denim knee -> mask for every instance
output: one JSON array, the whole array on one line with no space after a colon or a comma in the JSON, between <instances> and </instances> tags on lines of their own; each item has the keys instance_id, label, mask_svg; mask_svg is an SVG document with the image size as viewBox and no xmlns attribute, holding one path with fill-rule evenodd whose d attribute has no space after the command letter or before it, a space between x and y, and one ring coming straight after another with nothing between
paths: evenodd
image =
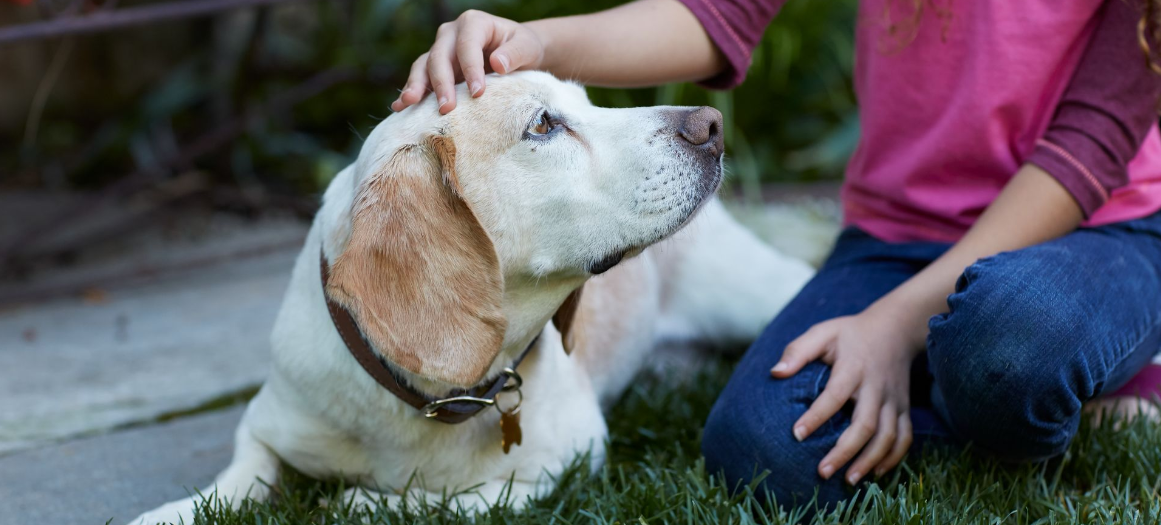
<instances>
[{"instance_id":1,"label":"denim knee","mask_svg":"<svg viewBox=\"0 0 1161 525\"><path fill-rule=\"evenodd\" d=\"M723 475L730 489L744 488L765 472L765 477L755 488L756 495L764 500L767 492L775 497L778 504L793 506L808 502L818 493L818 506L831 505L850 496L841 483L842 472L825 481L817 474L818 464L837 439L834 423L828 423L805 441L799 443L792 435L792 425L804 413L813 397L808 399L803 394L826 380L818 378L824 365L809 365L798 377L785 380L775 380L767 376L747 381L735 377L714 405L705 425L701 447L708 473Z\"/></svg>"},{"instance_id":2,"label":"denim knee","mask_svg":"<svg viewBox=\"0 0 1161 525\"><path fill-rule=\"evenodd\" d=\"M935 408L958 436L1003 459L1024 461L1046 459L1063 453L1076 432L1080 418L1082 382L1069 360L1075 341L1076 320L1059 314L1065 310L1052 303L1065 299L1045 296L1054 294L1032 285L1037 265L1014 261L1011 253L979 261L965 270L948 300L950 312L932 318L929 324L928 355L935 382L932 398Z\"/></svg>"}]
</instances>

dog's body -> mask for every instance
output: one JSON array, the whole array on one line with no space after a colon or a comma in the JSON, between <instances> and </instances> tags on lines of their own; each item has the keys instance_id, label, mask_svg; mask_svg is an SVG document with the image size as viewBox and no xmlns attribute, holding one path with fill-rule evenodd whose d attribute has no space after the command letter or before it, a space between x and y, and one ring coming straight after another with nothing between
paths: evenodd
<instances>
[{"instance_id":1,"label":"dog's body","mask_svg":"<svg viewBox=\"0 0 1161 525\"><path fill-rule=\"evenodd\" d=\"M343 479L389 498L426 495L429 502L467 488L454 501L464 509L479 509L505 498L515 506L552 488L552 479L582 452L601 462L607 430L601 411L620 396L660 341L735 346L751 341L812 274L808 265L775 252L733 221L711 195L720 180L720 114L679 108L603 109L589 106L581 90L538 72L491 79L488 95L440 118L431 99L385 120L368 139L358 161L332 180L297 263L272 338L274 365L270 377L247 410L237 432L234 460L205 493L236 504L243 498L265 499L284 462L313 477ZM425 396L440 397L497 376L535 341L520 366L522 444L505 454L500 444L499 411L489 408L459 425L433 421L382 387L353 358L327 312L327 296L351 311L368 342L384 357L398 377ZM196 501L186 498L143 515L133 522L191 521ZM563 337L549 320L583 283L583 291ZM325 291L320 280L320 250L334 271ZM349 496L361 501L367 492L356 489ZM688 227L670 237L702 209Z\"/></svg>"}]
</instances>

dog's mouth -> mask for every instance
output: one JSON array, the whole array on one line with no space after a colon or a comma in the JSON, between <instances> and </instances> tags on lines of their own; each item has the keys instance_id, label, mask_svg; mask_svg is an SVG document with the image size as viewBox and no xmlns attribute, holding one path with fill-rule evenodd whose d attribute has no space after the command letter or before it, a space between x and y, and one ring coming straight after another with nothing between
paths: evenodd
<instances>
[{"instance_id":1,"label":"dog's mouth","mask_svg":"<svg viewBox=\"0 0 1161 525\"><path fill-rule=\"evenodd\" d=\"M597 260L589 264L588 272L593 275L598 275L604 273L614 267L622 261L627 250L619 250L611 253L599 260Z\"/></svg>"},{"instance_id":2,"label":"dog's mouth","mask_svg":"<svg viewBox=\"0 0 1161 525\"><path fill-rule=\"evenodd\" d=\"M725 155L720 155L715 169L708 170L704 173L699 181L699 186L696 201L681 223L674 228L671 233L678 231L685 227L697 216L701 209L720 188L724 178L724 170L722 166L722 160Z\"/></svg>"},{"instance_id":3,"label":"dog's mouth","mask_svg":"<svg viewBox=\"0 0 1161 525\"><path fill-rule=\"evenodd\" d=\"M661 241L688 225L720 187L724 177L724 171L721 164L723 156L719 155L715 166L711 169L704 169L699 178L692 197L688 201L691 205L680 222L657 237L641 244L615 250L589 263L587 269L588 273L595 276L602 274L615 267L624 259L637 255L646 247Z\"/></svg>"},{"instance_id":4,"label":"dog's mouth","mask_svg":"<svg viewBox=\"0 0 1161 525\"><path fill-rule=\"evenodd\" d=\"M723 169L720 167L703 182L704 186L695 209L694 215L697 211L710 197L716 194L720 188L724 178L723 173Z\"/></svg>"}]
</instances>

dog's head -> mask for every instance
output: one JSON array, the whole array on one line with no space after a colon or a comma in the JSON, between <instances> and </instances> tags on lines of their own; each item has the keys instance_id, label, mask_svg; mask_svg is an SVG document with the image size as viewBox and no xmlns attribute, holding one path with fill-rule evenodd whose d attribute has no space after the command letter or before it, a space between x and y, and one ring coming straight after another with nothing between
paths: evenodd
<instances>
[{"instance_id":1,"label":"dog's head","mask_svg":"<svg viewBox=\"0 0 1161 525\"><path fill-rule=\"evenodd\" d=\"M443 117L430 98L383 121L368 138L356 163L328 187L321 214L325 247L333 260L328 295L351 311L371 344L397 367L436 384L468 388L506 365L495 358L505 346L521 349L587 277L601 273L679 229L716 190L722 177L722 119L716 109L667 107L612 109L591 106L582 88L538 72L489 77L487 95L471 100L461 84L458 109Z\"/></svg>"}]
</instances>

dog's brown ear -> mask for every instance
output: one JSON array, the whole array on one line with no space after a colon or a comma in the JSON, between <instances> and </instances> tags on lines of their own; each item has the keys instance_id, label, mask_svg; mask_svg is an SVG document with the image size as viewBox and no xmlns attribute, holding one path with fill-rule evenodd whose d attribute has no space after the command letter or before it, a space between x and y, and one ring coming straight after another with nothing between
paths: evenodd
<instances>
[{"instance_id":1,"label":"dog's brown ear","mask_svg":"<svg viewBox=\"0 0 1161 525\"><path fill-rule=\"evenodd\" d=\"M552 321L557 330L560 332L563 346L566 354L571 354L580 344L578 331L575 330L577 317L583 290L583 286L569 294L553 316Z\"/></svg>"},{"instance_id":2,"label":"dog's brown ear","mask_svg":"<svg viewBox=\"0 0 1161 525\"><path fill-rule=\"evenodd\" d=\"M455 147L450 138L435 135L422 143L399 148L381 170L363 180L353 205L350 242L333 263L326 294L350 311L371 345L395 365L423 377L467 388L481 381L501 349L507 322L502 309L503 279L494 245L463 197L455 171Z\"/></svg>"}]
</instances>

